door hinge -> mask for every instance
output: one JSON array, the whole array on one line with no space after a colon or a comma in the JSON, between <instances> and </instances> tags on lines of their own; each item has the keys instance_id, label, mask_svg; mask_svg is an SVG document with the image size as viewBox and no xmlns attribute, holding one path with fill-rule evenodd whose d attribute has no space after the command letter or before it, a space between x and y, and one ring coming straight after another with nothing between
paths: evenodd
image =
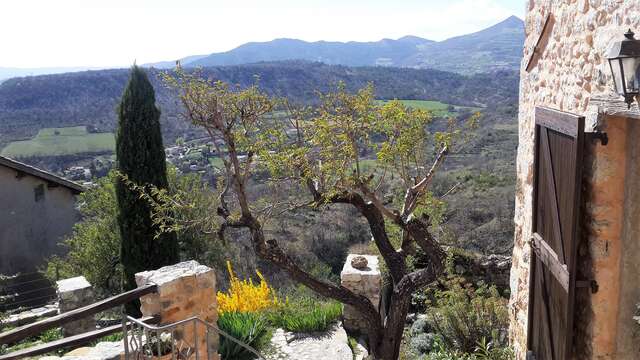
<instances>
[{"instance_id":1,"label":"door hinge","mask_svg":"<svg viewBox=\"0 0 640 360\"><path fill-rule=\"evenodd\" d=\"M587 287L591 289L591 293L597 293L597 292L599 288L598 283L594 280L576 280L575 284L576 288L587 288Z\"/></svg>"}]
</instances>

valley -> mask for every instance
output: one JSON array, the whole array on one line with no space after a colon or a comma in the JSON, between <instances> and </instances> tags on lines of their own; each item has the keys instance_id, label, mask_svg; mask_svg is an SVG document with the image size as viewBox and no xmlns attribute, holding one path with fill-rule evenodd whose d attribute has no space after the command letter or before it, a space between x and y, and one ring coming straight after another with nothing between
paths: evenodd
<instances>
[{"instance_id":1,"label":"valley","mask_svg":"<svg viewBox=\"0 0 640 360\"><path fill-rule=\"evenodd\" d=\"M95 155L105 153L113 153L115 146L115 141L114 134L110 132L104 133L92 133L88 131L86 126L77 126L73 127L53 128L46 128L39 130L36 136L29 140L12 141L0 151L0 155L13 158L20 158L46 156L85 155Z\"/></svg>"}]
</instances>

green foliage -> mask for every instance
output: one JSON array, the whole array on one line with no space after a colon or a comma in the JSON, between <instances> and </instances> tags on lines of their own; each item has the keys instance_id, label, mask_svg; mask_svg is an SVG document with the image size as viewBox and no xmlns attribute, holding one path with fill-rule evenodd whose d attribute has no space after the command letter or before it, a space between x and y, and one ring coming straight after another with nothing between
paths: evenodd
<instances>
[{"instance_id":1,"label":"green foliage","mask_svg":"<svg viewBox=\"0 0 640 360\"><path fill-rule=\"evenodd\" d=\"M166 166L164 148L159 124L160 112L155 103L155 92L144 71L135 65L131 69L129 81L124 91L118 110L118 125L116 140L117 167L120 173L124 175L131 181L143 186L152 185L162 189L167 188ZM158 230L151 218L151 206L145 199L141 199L138 193L128 187L121 179L115 183L118 203L118 220L121 239L121 262L123 266L123 285L126 290L136 288L134 274L149 269L155 269L165 265L173 264L179 261L178 244L175 233L166 233L156 236ZM140 313L136 306L132 305L127 308L129 313L134 315Z\"/></svg>"},{"instance_id":2,"label":"green foliage","mask_svg":"<svg viewBox=\"0 0 640 360\"><path fill-rule=\"evenodd\" d=\"M37 335L26 338L17 343L10 346L3 344L0 347L0 355L20 350L29 348L37 345L46 343L61 339L63 338L63 336L61 328L53 328L45 331ZM65 351L63 350L59 350L58 353L59 354Z\"/></svg>"},{"instance_id":3,"label":"green foliage","mask_svg":"<svg viewBox=\"0 0 640 360\"><path fill-rule=\"evenodd\" d=\"M72 235L59 244L65 248L65 256L51 258L48 262L46 271L47 277L54 281L61 278L67 278L82 275L99 290L107 294L119 293L121 289L122 268L120 264L120 235L117 218L118 211L114 184L118 176L113 170L106 177L96 180L96 185L79 195L78 202L82 220L75 225ZM169 194L174 194L182 206L178 206L175 202L170 209L174 220L172 231L177 233L180 246L179 254L182 259L194 259L215 268L223 267L221 243L211 240L211 236L207 234L210 224L191 222L191 218L205 218L201 215L210 213L214 207L215 195L198 174L178 175L175 168L168 168Z\"/></svg>"},{"instance_id":4,"label":"green foliage","mask_svg":"<svg viewBox=\"0 0 640 360\"><path fill-rule=\"evenodd\" d=\"M281 304L274 309L269 311L267 315L270 323L276 327L283 328L288 331L305 333L326 331L342 316L342 304L332 300L319 300L315 297L308 295L303 295L291 298L287 298L284 304Z\"/></svg>"},{"instance_id":5,"label":"green foliage","mask_svg":"<svg viewBox=\"0 0 640 360\"><path fill-rule=\"evenodd\" d=\"M488 343L485 338L482 338L477 344L475 352L476 358L482 360L510 360L514 358L514 354L512 348L507 347L496 346L495 343Z\"/></svg>"},{"instance_id":6,"label":"green foliage","mask_svg":"<svg viewBox=\"0 0 640 360\"><path fill-rule=\"evenodd\" d=\"M513 360L515 357L513 351L507 347L496 347L489 343L483 338L477 345L472 353L463 353L459 351L451 350L446 349L441 340L437 340L435 343L435 349L420 359L423 360Z\"/></svg>"},{"instance_id":7,"label":"green foliage","mask_svg":"<svg viewBox=\"0 0 640 360\"><path fill-rule=\"evenodd\" d=\"M465 125L450 120L443 130L429 132L429 126L433 120L429 111L409 107L396 100L387 102L382 105L374 99L374 87L370 85L352 94L348 92L344 83L340 83L334 91L320 94L320 105L315 109L303 109L291 113L294 130L300 135L298 141L287 142L280 129L271 126L271 137L259 143L268 145L258 152L274 178L290 177L299 179L302 185L312 179L320 179L319 189L329 195L345 191L362 191L368 198L370 189L378 187L388 173L390 177L395 175L400 178L405 189L413 185L415 179L426 175L429 170L424 164L429 164L443 147L451 148L455 142L461 138L463 126L474 127L477 116L470 117ZM432 207L441 209L442 204L436 204L436 199L426 197L419 204L420 208Z\"/></svg>"},{"instance_id":8,"label":"green foliage","mask_svg":"<svg viewBox=\"0 0 640 360\"><path fill-rule=\"evenodd\" d=\"M355 360L358 355L360 354L360 350L358 347L358 342L354 337L350 336L348 336L348 344L353 354L353 359Z\"/></svg>"},{"instance_id":9,"label":"green foliage","mask_svg":"<svg viewBox=\"0 0 640 360\"><path fill-rule=\"evenodd\" d=\"M434 300L427 314L429 325L437 335L441 337L444 345L449 349L453 349L468 353L473 352L479 343L487 339L492 343L498 345L506 345L506 337L505 333L508 326L508 314L505 299L500 296L495 288L482 285L476 289L469 287L463 287L454 279L448 283L448 289L440 291L434 291Z\"/></svg>"},{"instance_id":10,"label":"green foliage","mask_svg":"<svg viewBox=\"0 0 640 360\"><path fill-rule=\"evenodd\" d=\"M75 224L72 235L64 240L60 245L64 247L66 255L62 257L55 256L47 262L47 277L53 281L60 279L82 275L97 288L112 293L119 291L121 279L120 253L120 235L118 231L117 213L118 213L114 182L116 177L112 171L108 176L97 180L95 186L80 194L78 198L79 210L83 220Z\"/></svg>"},{"instance_id":11,"label":"green foliage","mask_svg":"<svg viewBox=\"0 0 640 360\"><path fill-rule=\"evenodd\" d=\"M106 133L89 133L84 125L75 127L57 128L47 128L41 129L35 137L29 140L22 140L12 142L4 148L0 154L3 156L21 158L35 156L54 156L69 155L89 153L98 153L113 152L115 148L114 134L110 132Z\"/></svg>"},{"instance_id":12,"label":"green foliage","mask_svg":"<svg viewBox=\"0 0 640 360\"><path fill-rule=\"evenodd\" d=\"M217 322L218 327L225 332L244 343L259 351L265 347L269 342L271 337L271 333L268 327L268 322L261 313L249 313L227 312L220 315ZM220 345L218 351L221 356L222 360L243 360L256 359L255 355L243 347L221 335L220 340Z\"/></svg>"},{"instance_id":13,"label":"green foliage","mask_svg":"<svg viewBox=\"0 0 640 360\"><path fill-rule=\"evenodd\" d=\"M407 106L413 108L421 109L431 111L434 115L439 116L451 116L458 112L469 111L475 112L481 110L481 108L475 107L460 106L456 106L444 103L440 101L426 100L412 100L402 99L398 101ZM378 100L378 102L383 104L387 102L387 100Z\"/></svg>"}]
</instances>

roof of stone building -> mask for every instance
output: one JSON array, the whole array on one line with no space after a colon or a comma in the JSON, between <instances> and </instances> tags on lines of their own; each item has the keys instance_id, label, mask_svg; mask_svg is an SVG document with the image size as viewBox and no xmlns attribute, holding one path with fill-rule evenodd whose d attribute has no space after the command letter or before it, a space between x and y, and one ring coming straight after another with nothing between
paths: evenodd
<instances>
[{"instance_id":1,"label":"roof of stone building","mask_svg":"<svg viewBox=\"0 0 640 360\"><path fill-rule=\"evenodd\" d=\"M0 166L4 166L16 170L20 174L27 174L41 179L53 184L59 185L67 188L71 190L75 193L79 193L85 190L81 185L49 172L37 168L14 160L0 155Z\"/></svg>"}]
</instances>

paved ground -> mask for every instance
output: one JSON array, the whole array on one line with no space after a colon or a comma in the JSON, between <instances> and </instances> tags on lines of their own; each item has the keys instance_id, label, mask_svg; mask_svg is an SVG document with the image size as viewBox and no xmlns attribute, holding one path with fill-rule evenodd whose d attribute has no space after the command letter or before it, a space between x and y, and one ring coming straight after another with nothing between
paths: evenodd
<instances>
[{"instance_id":1,"label":"paved ground","mask_svg":"<svg viewBox=\"0 0 640 360\"><path fill-rule=\"evenodd\" d=\"M282 329L277 329L271 341L272 347L265 356L270 360L353 360L353 354L348 345L347 335L340 322L334 326L329 332L317 334L295 334L286 332ZM93 347L83 347L66 354L62 357L53 356L40 358L42 360L118 360L124 349L121 342L102 342Z\"/></svg>"},{"instance_id":2,"label":"paved ground","mask_svg":"<svg viewBox=\"0 0 640 360\"><path fill-rule=\"evenodd\" d=\"M268 360L352 360L353 356L352 352L348 345L348 340L347 335L341 324L337 324L330 332L316 335L300 335L286 332L280 328L276 330L271 341L275 353L266 356Z\"/></svg>"}]
</instances>

